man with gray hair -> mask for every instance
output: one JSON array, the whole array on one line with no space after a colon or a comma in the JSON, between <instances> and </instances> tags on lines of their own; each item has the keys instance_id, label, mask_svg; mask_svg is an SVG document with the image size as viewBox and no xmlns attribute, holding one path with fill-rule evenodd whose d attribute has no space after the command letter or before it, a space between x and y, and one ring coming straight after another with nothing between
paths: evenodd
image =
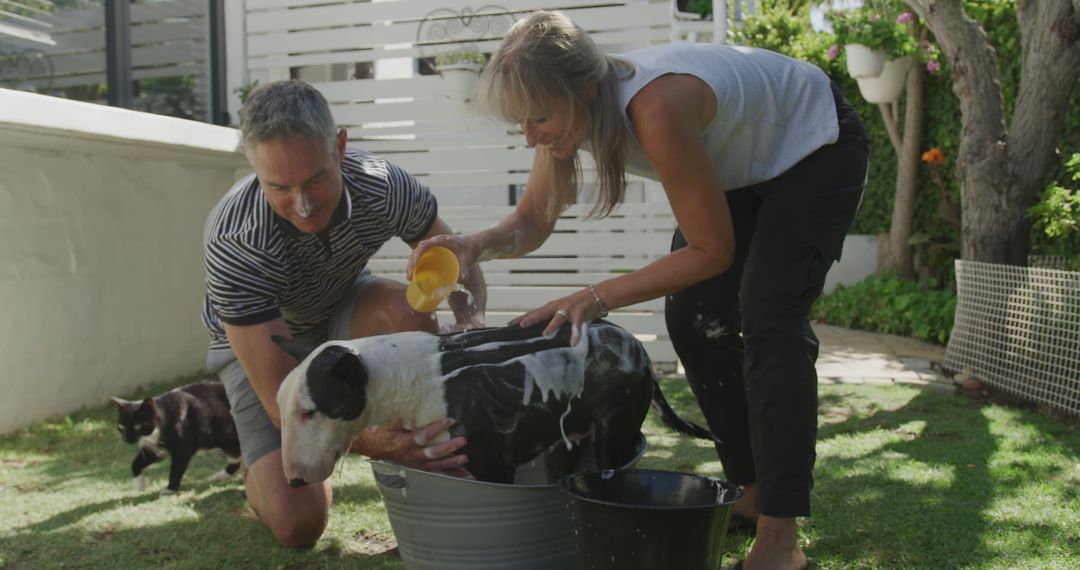
<instances>
[{"instance_id":1,"label":"man with gray hair","mask_svg":"<svg viewBox=\"0 0 1080 570\"><path fill-rule=\"evenodd\" d=\"M368 260L385 242L397 236L412 246L432 236L453 232L437 215L437 202L428 189L403 170L367 152L347 148L347 133L335 125L327 101L316 89L300 81L278 81L252 90L239 115L244 151L255 172L236 183L210 213L205 227L204 246L207 291L202 315L211 337L207 365L224 383L236 422L246 469L245 490L249 502L280 544L299 547L313 544L324 531L333 494L328 482L294 488L288 485L283 472L276 390L298 361L272 342L272 336L295 337L311 344L408 330L439 331L434 316L415 312L407 305L404 284L374 276L365 268ZM425 445L451 426L446 418L410 432L398 423L372 427L353 442L352 451L433 471L455 470L468 459L454 453L466 443L461 437L434 445ZM483 277L477 266L464 271L464 291L449 298L458 329L482 325L486 295Z\"/></svg>"}]
</instances>

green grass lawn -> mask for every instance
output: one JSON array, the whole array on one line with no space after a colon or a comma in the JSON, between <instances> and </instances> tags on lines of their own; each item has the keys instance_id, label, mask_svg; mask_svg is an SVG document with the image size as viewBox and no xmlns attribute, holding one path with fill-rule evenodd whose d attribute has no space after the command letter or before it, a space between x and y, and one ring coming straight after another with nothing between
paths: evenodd
<instances>
[{"instance_id":1,"label":"green grass lawn","mask_svg":"<svg viewBox=\"0 0 1080 570\"><path fill-rule=\"evenodd\" d=\"M1080 430L1076 422L904 386L823 386L820 395L820 426L813 517L802 521L803 546L820 568L1080 568ZM401 568L392 532L366 460L351 457L335 477L335 502L328 531L313 550L299 551L278 547L248 509L238 479L212 483L209 478L225 464L216 451L195 457L177 496L158 496L167 479L166 462L147 469L148 491L139 493L132 487L128 470L135 448L121 443L113 426L115 413L111 404L54 422L41 423L0 440L0 568ZM651 448L638 466L723 476L713 449L702 442L676 437L650 415L645 430ZM668 398L684 417L701 418L684 382L673 379L663 382ZM747 552L752 539L734 534L726 542L725 567Z\"/></svg>"}]
</instances>

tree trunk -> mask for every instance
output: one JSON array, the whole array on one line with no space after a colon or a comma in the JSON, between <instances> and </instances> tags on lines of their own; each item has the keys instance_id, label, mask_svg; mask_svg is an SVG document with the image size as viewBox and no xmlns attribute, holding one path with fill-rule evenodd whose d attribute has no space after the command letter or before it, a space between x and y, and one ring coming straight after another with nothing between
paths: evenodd
<instances>
[{"instance_id":1,"label":"tree trunk","mask_svg":"<svg viewBox=\"0 0 1080 570\"><path fill-rule=\"evenodd\" d=\"M888 254L886 267L894 271L903 279L914 279L912 248L909 243L912 233L918 186L918 171L920 163L920 146L922 141L924 108L923 93L923 71L916 61L908 71L906 83L906 97L903 136L895 136L897 116L889 112L885 104L879 105L897 155L897 173L893 212L890 226Z\"/></svg>"},{"instance_id":2,"label":"tree trunk","mask_svg":"<svg viewBox=\"0 0 1080 570\"><path fill-rule=\"evenodd\" d=\"M1080 78L1080 0L1019 0L1018 13L1022 36L1022 54L1021 81L1009 133L1008 154L1014 188L1009 196L1015 211L1022 213L1009 225L1010 243L1023 249L1013 253L1025 264L1030 247L1030 224L1023 212L1034 205L1048 182L1048 173L1059 159L1057 147L1064 132L1070 97Z\"/></svg>"},{"instance_id":3,"label":"tree trunk","mask_svg":"<svg viewBox=\"0 0 1080 570\"><path fill-rule=\"evenodd\" d=\"M962 259L1024 265L1030 245L1030 228L1024 214L1045 184L1050 167L1056 159L1055 147L1062 134L1069 97L1080 76L1080 0L1019 0L1018 10L1023 46L1023 61L1020 90L1013 113L1012 129L1006 131L1005 116L994 51L980 25L966 16L961 0L906 0L921 15L934 34L952 68L953 90L959 99L963 119L957 169L962 189Z\"/></svg>"}]
</instances>

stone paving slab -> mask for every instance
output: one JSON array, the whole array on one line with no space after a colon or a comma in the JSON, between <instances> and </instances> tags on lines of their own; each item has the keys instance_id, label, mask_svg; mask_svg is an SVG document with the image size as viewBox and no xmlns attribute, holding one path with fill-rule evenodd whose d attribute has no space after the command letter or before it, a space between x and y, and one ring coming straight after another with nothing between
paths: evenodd
<instances>
[{"instance_id":1,"label":"stone paving slab","mask_svg":"<svg viewBox=\"0 0 1080 570\"><path fill-rule=\"evenodd\" d=\"M945 360L945 347L895 335L868 332L822 324L814 324L813 328L820 341L819 356L816 366L820 385L878 385L901 384L952 392L954 388L952 381L937 370L935 365Z\"/></svg>"},{"instance_id":2,"label":"stone paving slab","mask_svg":"<svg viewBox=\"0 0 1080 570\"><path fill-rule=\"evenodd\" d=\"M900 336L862 331L822 324L814 324L813 328L820 341L820 347L817 367L820 384L870 385L903 384L953 390L953 383L933 367L945 358L945 347Z\"/></svg>"}]
</instances>

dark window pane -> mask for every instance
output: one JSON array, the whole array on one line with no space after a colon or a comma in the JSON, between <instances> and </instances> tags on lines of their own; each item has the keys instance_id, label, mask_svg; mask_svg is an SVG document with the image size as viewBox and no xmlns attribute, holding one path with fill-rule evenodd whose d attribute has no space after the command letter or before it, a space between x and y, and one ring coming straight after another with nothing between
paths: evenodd
<instances>
[{"instance_id":1,"label":"dark window pane","mask_svg":"<svg viewBox=\"0 0 1080 570\"><path fill-rule=\"evenodd\" d=\"M139 0L132 3L130 12L134 100L133 108L149 112L203 121L209 121L210 97L210 51L208 1L204 0Z\"/></svg>"},{"instance_id":2,"label":"dark window pane","mask_svg":"<svg viewBox=\"0 0 1080 570\"><path fill-rule=\"evenodd\" d=\"M106 95L105 54L104 1L80 0L6 0L0 16L0 86L85 101L104 103Z\"/></svg>"}]
</instances>

